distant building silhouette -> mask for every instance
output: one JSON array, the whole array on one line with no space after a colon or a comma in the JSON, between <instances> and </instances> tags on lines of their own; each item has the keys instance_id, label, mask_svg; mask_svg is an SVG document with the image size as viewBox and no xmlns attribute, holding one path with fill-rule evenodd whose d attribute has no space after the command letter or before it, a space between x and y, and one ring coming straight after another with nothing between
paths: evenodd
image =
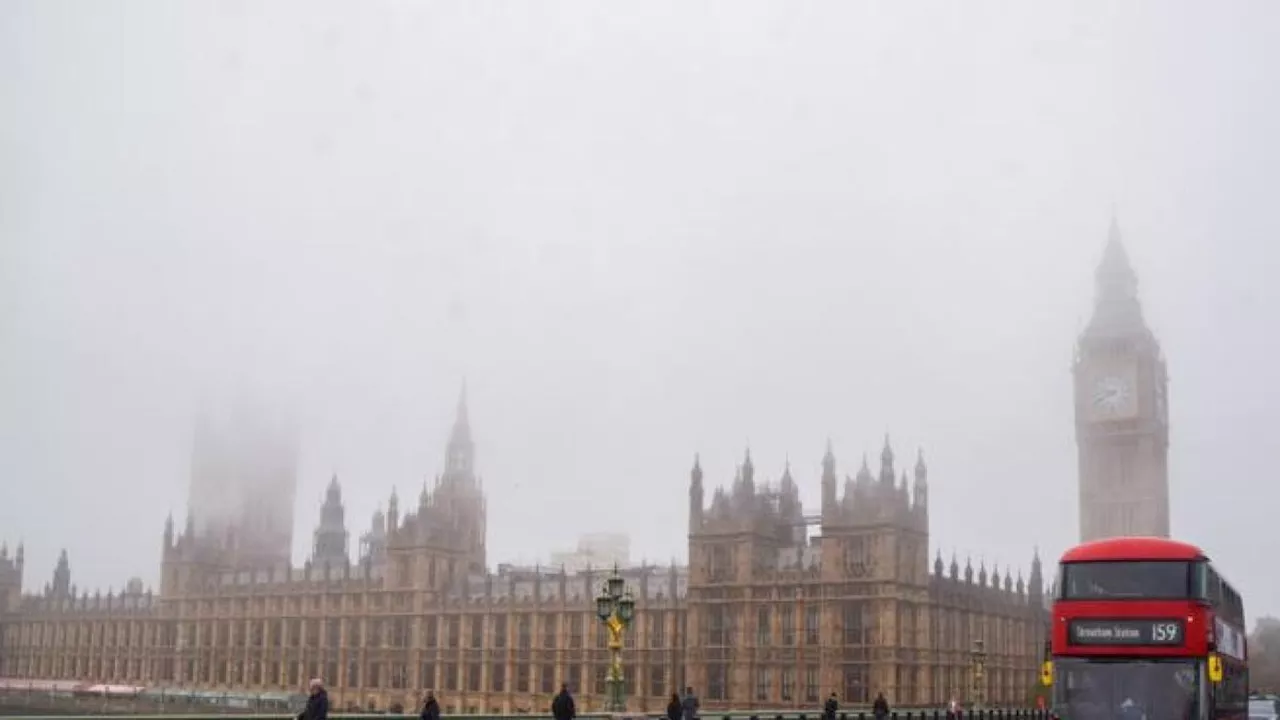
<instances>
[{"instance_id":1,"label":"distant building silhouette","mask_svg":"<svg viewBox=\"0 0 1280 720\"><path fill-rule=\"evenodd\" d=\"M1139 535L1167 537L1170 533L1168 474L1168 407L1166 363L1158 341L1145 322L1138 297L1137 278L1121 240L1118 224L1113 216L1104 256L1096 272L1096 296L1092 318L1078 340L1074 366L1075 408L1078 460L1080 538L1086 541L1116 536Z\"/></svg>"},{"instance_id":2,"label":"distant building silhouette","mask_svg":"<svg viewBox=\"0 0 1280 720\"><path fill-rule=\"evenodd\" d=\"M205 411L197 419L193 448L188 510L191 530L210 543L221 545L235 553L241 566L268 567L290 561L292 547L298 451L297 437L290 419L256 401L241 397L226 408Z\"/></svg>"},{"instance_id":3,"label":"distant building silhouette","mask_svg":"<svg viewBox=\"0 0 1280 720\"><path fill-rule=\"evenodd\" d=\"M591 533L580 536L575 550L552 553L550 561L551 568L562 568L569 572L580 572L589 568L605 569L615 567L630 567L630 539L626 534L614 533Z\"/></svg>"}]
</instances>

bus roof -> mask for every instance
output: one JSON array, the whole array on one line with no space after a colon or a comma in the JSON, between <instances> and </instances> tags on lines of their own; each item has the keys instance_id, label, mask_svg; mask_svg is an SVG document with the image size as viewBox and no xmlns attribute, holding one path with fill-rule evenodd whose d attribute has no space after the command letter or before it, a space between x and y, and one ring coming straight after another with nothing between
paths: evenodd
<instances>
[{"instance_id":1,"label":"bus roof","mask_svg":"<svg viewBox=\"0 0 1280 720\"><path fill-rule=\"evenodd\" d=\"M1195 560L1207 557L1198 547L1187 543L1163 538L1149 537L1121 537L1094 541L1081 544L1066 551L1061 558L1062 563L1093 561L1155 560Z\"/></svg>"}]
</instances>

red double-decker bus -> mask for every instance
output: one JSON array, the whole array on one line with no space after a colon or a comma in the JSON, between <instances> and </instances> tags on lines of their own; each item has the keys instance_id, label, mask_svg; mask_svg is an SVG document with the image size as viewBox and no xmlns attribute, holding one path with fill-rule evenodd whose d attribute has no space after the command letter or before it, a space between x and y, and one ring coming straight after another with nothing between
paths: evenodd
<instances>
[{"instance_id":1,"label":"red double-decker bus","mask_svg":"<svg viewBox=\"0 0 1280 720\"><path fill-rule=\"evenodd\" d=\"M1241 598L1200 549L1190 544L1165 539L1130 537L1089 542L1070 549L1061 558L1052 618L1051 649L1053 658L1050 672L1054 713L1065 720L1122 719L1129 720L1207 720L1211 718L1248 718L1248 684L1244 613Z\"/></svg>"}]
</instances>

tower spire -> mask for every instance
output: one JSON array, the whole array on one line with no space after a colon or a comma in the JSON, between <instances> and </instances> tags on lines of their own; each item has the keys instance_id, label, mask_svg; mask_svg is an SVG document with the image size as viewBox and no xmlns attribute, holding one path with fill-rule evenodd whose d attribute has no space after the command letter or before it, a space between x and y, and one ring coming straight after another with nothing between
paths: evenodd
<instances>
[{"instance_id":1,"label":"tower spire","mask_svg":"<svg viewBox=\"0 0 1280 720\"><path fill-rule=\"evenodd\" d=\"M467 395L467 382L464 376L462 383L458 402L457 411L456 423L462 425L467 425L469 422L468 418Z\"/></svg>"},{"instance_id":2,"label":"tower spire","mask_svg":"<svg viewBox=\"0 0 1280 720\"><path fill-rule=\"evenodd\" d=\"M704 497L703 474L700 464L700 456L696 454L690 474L688 529L690 534L696 533L700 528L702 524Z\"/></svg>"},{"instance_id":3,"label":"tower spire","mask_svg":"<svg viewBox=\"0 0 1280 720\"><path fill-rule=\"evenodd\" d=\"M821 510L824 523L833 521L838 513L837 494L836 462L831 441L828 437L822 461L821 492Z\"/></svg>"},{"instance_id":4,"label":"tower spire","mask_svg":"<svg viewBox=\"0 0 1280 720\"><path fill-rule=\"evenodd\" d=\"M1123 241L1118 219L1113 209L1102 258L1095 271L1095 305L1093 314L1086 332L1096 335L1111 335L1146 330L1138 297L1138 280Z\"/></svg>"},{"instance_id":5,"label":"tower spire","mask_svg":"<svg viewBox=\"0 0 1280 720\"><path fill-rule=\"evenodd\" d=\"M459 397L455 420L451 431L447 449L447 459L445 481L466 478L474 479L474 446L470 427L466 382L464 378Z\"/></svg>"}]
</instances>

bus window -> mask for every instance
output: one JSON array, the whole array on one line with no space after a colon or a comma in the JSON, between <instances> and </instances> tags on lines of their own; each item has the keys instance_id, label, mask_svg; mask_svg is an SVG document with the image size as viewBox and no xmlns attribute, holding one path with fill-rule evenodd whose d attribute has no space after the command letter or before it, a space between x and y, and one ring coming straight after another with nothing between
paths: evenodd
<instances>
[{"instance_id":1,"label":"bus window","mask_svg":"<svg viewBox=\"0 0 1280 720\"><path fill-rule=\"evenodd\" d=\"M1089 562L1067 563L1062 566L1062 580L1060 594L1061 599L1148 599L1157 598L1178 599L1190 597L1192 563L1184 561L1127 561L1123 562Z\"/></svg>"},{"instance_id":2,"label":"bus window","mask_svg":"<svg viewBox=\"0 0 1280 720\"><path fill-rule=\"evenodd\" d=\"M1191 597L1207 601L1211 598L1208 589L1212 570L1208 563L1202 561L1194 563L1192 577L1192 588Z\"/></svg>"},{"instance_id":3,"label":"bus window","mask_svg":"<svg viewBox=\"0 0 1280 720\"><path fill-rule=\"evenodd\" d=\"M1149 718L1153 720L1196 718L1202 705L1202 663L1194 660L1124 661L1096 661L1063 658L1055 662L1054 709L1064 718Z\"/></svg>"}]
</instances>

